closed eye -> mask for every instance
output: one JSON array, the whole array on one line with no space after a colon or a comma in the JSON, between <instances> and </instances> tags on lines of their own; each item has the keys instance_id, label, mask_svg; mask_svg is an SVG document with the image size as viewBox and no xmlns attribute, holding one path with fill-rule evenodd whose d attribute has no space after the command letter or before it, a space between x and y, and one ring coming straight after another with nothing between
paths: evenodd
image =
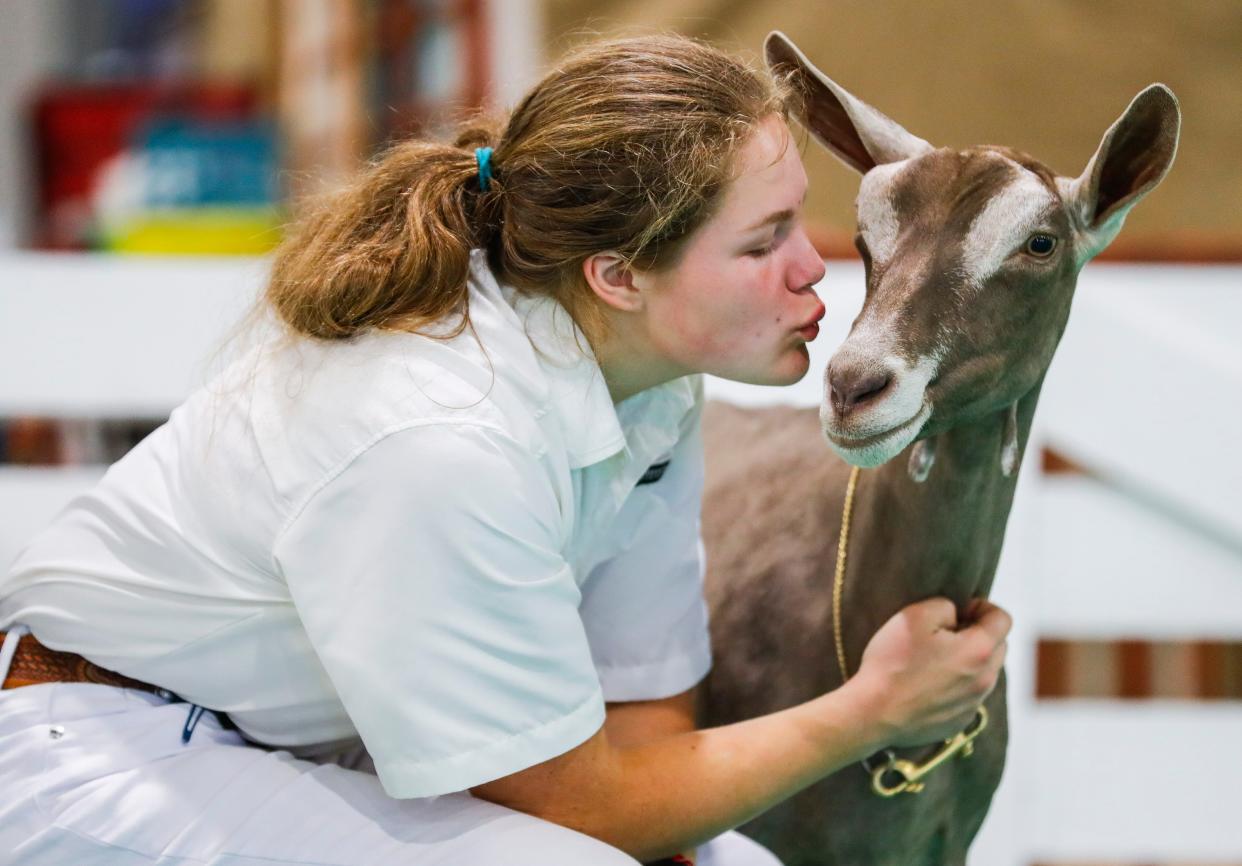
<instances>
[{"instance_id":1,"label":"closed eye","mask_svg":"<svg viewBox=\"0 0 1242 866\"><path fill-rule=\"evenodd\" d=\"M772 239L765 244L748 250L745 254L748 257L759 259L770 255L775 249L788 235L792 229L793 224L791 220L782 220L777 226Z\"/></svg>"}]
</instances>

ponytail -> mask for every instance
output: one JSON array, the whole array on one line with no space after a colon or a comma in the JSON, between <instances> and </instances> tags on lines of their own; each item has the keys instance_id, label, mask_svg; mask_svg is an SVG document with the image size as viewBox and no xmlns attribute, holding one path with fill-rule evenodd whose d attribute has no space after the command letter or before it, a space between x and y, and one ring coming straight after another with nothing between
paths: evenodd
<instances>
[{"instance_id":1,"label":"ponytail","mask_svg":"<svg viewBox=\"0 0 1242 866\"><path fill-rule=\"evenodd\" d=\"M493 181L487 194L480 190L474 144L490 138L488 129L476 125L462 130L454 146L419 140L402 141L384 153L346 189L321 199L304 215L277 250L265 298L281 320L296 333L322 339L344 339L377 326L413 330L457 312L463 316L454 333L460 333L468 323L466 282L471 248L487 243L490 219L481 199L495 198L498 185Z\"/></svg>"},{"instance_id":2,"label":"ponytail","mask_svg":"<svg viewBox=\"0 0 1242 866\"><path fill-rule=\"evenodd\" d=\"M738 153L761 120L774 114L787 117L797 95L786 81L750 68L711 46L681 36L651 36L589 44L570 55L527 94L501 127L485 121L463 127L453 145L414 140L394 145L347 189L327 199L296 225L277 252L265 299L293 333L323 339L344 339L371 328L417 330L456 314L453 336L468 328L467 285L470 249L483 246L495 275L521 293L550 296L562 305L594 347L607 336L609 317L583 277L583 262L594 253L613 250L635 269L656 270L674 265L689 236L710 217L723 189L733 178ZM492 146L492 178L482 185L474 149Z\"/></svg>"}]
</instances>

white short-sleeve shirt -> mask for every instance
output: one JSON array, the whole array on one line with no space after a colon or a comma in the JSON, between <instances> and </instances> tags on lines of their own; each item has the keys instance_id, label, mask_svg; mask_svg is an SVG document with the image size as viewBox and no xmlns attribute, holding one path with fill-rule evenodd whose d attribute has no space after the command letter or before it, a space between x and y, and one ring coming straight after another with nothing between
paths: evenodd
<instances>
[{"instance_id":1,"label":"white short-sleeve shirt","mask_svg":"<svg viewBox=\"0 0 1242 866\"><path fill-rule=\"evenodd\" d=\"M559 304L499 285L476 250L469 279L470 329L449 338L377 331L349 341L277 341L257 350L189 400L33 541L0 581L0 629L22 621L49 647L80 653L106 667L171 690L194 703L224 711L250 739L310 756L362 740L392 797L421 797L464 789L560 755L589 738L604 722L604 702L662 698L694 686L710 667L699 522L702 474L700 377L677 379L614 405L585 340Z\"/></svg>"}]
</instances>

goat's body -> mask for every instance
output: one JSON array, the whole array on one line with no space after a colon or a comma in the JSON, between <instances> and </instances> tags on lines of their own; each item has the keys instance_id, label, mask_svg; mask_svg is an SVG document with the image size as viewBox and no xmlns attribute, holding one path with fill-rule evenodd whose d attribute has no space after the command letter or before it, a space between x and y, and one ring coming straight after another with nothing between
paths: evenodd
<instances>
[{"instance_id":1,"label":"goat's body","mask_svg":"<svg viewBox=\"0 0 1242 866\"><path fill-rule=\"evenodd\" d=\"M1169 88L1153 84L1135 97L1077 178L1060 177L1036 160L1005 147L938 148L910 133L824 75L782 33L771 33L764 46L768 65L801 91L800 120L827 149L860 175L858 242L868 286L862 310L826 370L822 411L709 406L704 419L707 471L703 516L714 667L705 684L700 725L710 727L761 716L813 699L842 685L833 639L832 600L837 541L850 463L863 468L853 509L842 606L842 638L849 672L856 673L868 641L897 611L929 597L949 597L962 619L972 598L987 598L996 571L1020 464L1044 376L1066 324L1079 270L1117 235L1128 211L1163 179L1175 157L1181 114ZM985 702L991 717L970 758L955 757L926 777L923 792L880 799L860 765L849 765L768 811L744 828L793 866L961 866L1001 779L1006 745L1005 681L1002 674ZM934 743L898 754L921 764L939 748ZM773 273L799 288L778 255Z\"/></svg>"},{"instance_id":2,"label":"goat's body","mask_svg":"<svg viewBox=\"0 0 1242 866\"><path fill-rule=\"evenodd\" d=\"M850 467L825 445L815 409L746 409L710 403L704 421L707 473L702 525L708 557L707 595L711 612L714 666L703 688L700 723L710 727L768 714L817 697L841 685L832 632L832 583L845 489ZM946 448L927 482L915 486L906 475L904 455L887 466L865 472L858 490L843 611L849 673L856 673L866 641L887 618L907 604L935 594L963 601L990 589L1012 497L1014 479L1002 477L992 453L991 428L1000 447L1000 424L982 423ZM962 864L1002 776L1007 735L1004 677L986 701L991 718L970 759L955 759L928 776L924 792L883 799L871 792L869 775L857 764L849 765L749 823L743 829L777 853L788 866L940 866ZM953 448L974 452L979 469L960 470ZM898 750L902 757L921 760L935 751L934 746ZM1039 389L1022 407L1023 443ZM945 495L958 503L946 511Z\"/></svg>"}]
</instances>

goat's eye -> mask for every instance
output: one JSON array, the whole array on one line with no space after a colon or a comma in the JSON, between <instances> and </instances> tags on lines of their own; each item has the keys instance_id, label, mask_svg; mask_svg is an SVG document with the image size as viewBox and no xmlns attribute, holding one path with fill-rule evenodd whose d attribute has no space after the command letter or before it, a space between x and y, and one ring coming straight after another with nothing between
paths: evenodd
<instances>
[{"instance_id":1,"label":"goat's eye","mask_svg":"<svg viewBox=\"0 0 1242 866\"><path fill-rule=\"evenodd\" d=\"M854 243L856 248L865 264L870 265L871 259L870 251L861 233L855 234Z\"/></svg>"},{"instance_id":2,"label":"goat's eye","mask_svg":"<svg viewBox=\"0 0 1242 866\"><path fill-rule=\"evenodd\" d=\"M1025 245L1025 251L1029 254L1037 258L1046 258L1051 255L1055 249L1057 244L1057 240L1054 236L1042 233L1036 233L1029 238Z\"/></svg>"}]
</instances>

